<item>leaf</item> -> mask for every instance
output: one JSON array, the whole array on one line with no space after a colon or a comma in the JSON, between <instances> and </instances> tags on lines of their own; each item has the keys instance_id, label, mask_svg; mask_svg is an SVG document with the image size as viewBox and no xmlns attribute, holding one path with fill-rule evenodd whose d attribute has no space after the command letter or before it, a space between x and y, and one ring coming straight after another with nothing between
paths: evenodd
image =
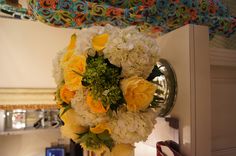
<instances>
[{"instance_id":1,"label":"leaf","mask_svg":"<svg viewBox=\"0 0 236 156\"><path fill-rule=\"evenodd\" d=\"M77 134L80 138L81 137L88 133L90 131L87 131L83 133L76 133L76 136Z\"/></svg>"},{"instance_id":2,"label":"leaf","mask_svg":"<svg viewBox=\"0 0 236 156\"><path fill-rule=\"evenodd\" d=\"M102 140L107 140L111 139L109 132L106 130L102 133L96 135L98 135L98 139L99 138Z\"/></svg>"},{"instance_id":3,"label":"leaf","mask_svg":"<svg viewBox=\"0 0 236 156\"><path fill-rule=\"evenodd\" d=\"M89 148L97 149L101 147L102 146L102 142L97 136L97 135L89 131L88 132L81 134L78 135L80 136L79 141L81 143L83 143Z\"/></svg>"},{"instance_id":4,"label":"leaf","mask_svg":"<svg viewBox=\"0 0 236 156\"><path fill-rule=\"evenodd\" d=\"M68 105L68 104L64 102L60 104L62 107L67 107Z\"/></svg>"},{"instance_id":5,"label":"leaf","mask_svg":"<svg viewBox=\"0 0 236 156\"><path fill-rule=\"evenodd\" d=\"M65 106L63 111L60 116L64 115L64 113L66 113L69 109L73 109L72 108L70 104L67 104L67 106Z\"/></svg>"},{"instance_id":6,"label":"leaf","mask_svg":"<svg viewBox=\"0 0 236 156\"><path fill-rule=\"evenodd\" d=\"M103 144L104 144L111 150L114 146L114 142L110 135L108 131L107 130L102 133L98 134L97 135L100 140L102 140Z\"/></svg>"},{"instance_id":7,"label":"leaf","mask_svg":"<svg viewBox=\"0 0 236 156\"><path fill-rule=\"evenodd\" d=\"M83 143L88 147L96 149L101 147L103 145L107 146L111 151L112 147L114 147L114 142L110 135L108 131L107 130L105 131L104 132L99 134L95 134L90 131L88 131L84 133L78 134L77 132L77 134L79 137L79 142L82 143Z\"/></svg>"},{"instance_id":8,"label":"leaf","mask_svg":"<svg viewBox=\"0 0 236 156\"><path fill-rule=\"evenodd\" d=\"M89 55L86 61L87 63L86 70L83 77L82 81L82 85L89 89L91 92L93 98L95 99L99 99L101 100L104 107L107 107L107 105L111 105L110 109L115 110L121 105L123 104L124 98L121 90L119 86L119 83L121 78L120 73L121 75L121 68L117 67L109 62L107 58L106 60L103 55L99 56L97 53L94 57ZM106 94L103 93L106 92Z\"/></svg>"}]
</instances>

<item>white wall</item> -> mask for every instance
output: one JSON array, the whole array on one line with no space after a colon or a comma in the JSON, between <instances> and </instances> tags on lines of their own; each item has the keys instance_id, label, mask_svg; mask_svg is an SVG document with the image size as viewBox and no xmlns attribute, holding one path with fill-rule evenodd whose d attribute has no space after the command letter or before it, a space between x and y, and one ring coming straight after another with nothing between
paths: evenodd
<instances>
[{"instance_id":1,"label":"white wall","mask_svg":"<svg viewBox=\"0 0 236 156\"><path fill-rule=\"evenodd\" d=\"M236 70L236 50L218 49L211 49L211 96L212 122L211 126L212 134L212 156L236 156L236 134L235 136L236 128Z\"/></svg>"},{"instance_id":2,"label":"white wall","mask_svg":"<svg viewBox=\"0 0 236 156\"><path fill-rule=\"evenodd\" d=\"M0 88L52 88L56 86L52 77L52 60L58 51L65 48L69 42L71 34L75 33L77 30L67 29L60 29L48 26L37 22L16 20L0 19ZM20 156L45 156L45 147L49 147L51 143L56 141L60 136L59 131L52 131L48 130L18 135L0 136L0 156L11 156L15 155Z\"/></svg>"},{"instance_id":3,"label":"white wall","mask_svg":"<svg viewBox=\"0 0 236 156\"><path fill-rule=\"evenodd\" d=\"M52 142L56 142L60 135L59 131L55 130L46 130L42 131L36 131L32 133L28 133L20 135L14 135L4 136L0 136L0 156L45 156L45 149L46 147L50 147Z\"/></svg>"},{"instance_id":4,"label":"white wall","mask_svg":"<svg viewBox=\"0 0 236 156\"><path fill-rule=\"evenodd\" d=\"M52 77L52 60L55 56L58 51L65 48L69 42L71 34L75 33L77 31L73 29L67 29L57 28L51 27L41 23L29 21L25 21L4 19L0 19L0 87L9 87L32 88L36 87L45 88L50 88L55 87L54 81Z\"/></svg>"}]
</instances>

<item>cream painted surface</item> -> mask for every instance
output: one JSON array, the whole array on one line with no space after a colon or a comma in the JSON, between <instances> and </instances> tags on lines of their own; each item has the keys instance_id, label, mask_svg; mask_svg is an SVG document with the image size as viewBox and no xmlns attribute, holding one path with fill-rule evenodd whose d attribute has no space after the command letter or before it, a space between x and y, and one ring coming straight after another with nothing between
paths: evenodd
<instances>
[{"instance_id":1,"label":"cream painted surface","mask_svg":"<svg viewBox=\"0 0 236 156\"><path fill-rule=\"evenodd\" d=\"M193 41L194 51L191 59L192 67L190 72L192 76L191 80L192 80L191 86L192 90L191 99L192 97L192 102L195 102L195 106L191 109L195 114L195 129L191 131L194 133L195 132L195 141L196 145L195 156L211 156L211 125L210 127L211 119L211 99L210 76L210 59L209 40L208 31L207 27L199 26L194 26L194 36ZM192 121L194 125L194 121L192 120Z\"/></svg>"},{"instance_id":2,"label":"cream painted surface","mask_svg":"<svg viewBox=\"0 0 236 156\"><path fill-rule=\"evenodd\" d=\"M208 44L208 30L206 27L198 26L188 25L167 34L163 36L158 39L161 49L161 57L167 59L173 67L176 73L178 85L178 92L177 96L176 103L172 112L171 111L171 116L178 118L180 123L180 128L179 130L181 150L183 155L190 156L211 156L211 129L210 125L211 121L210 94L210 62ZM157 128L153 131L158 134Z\"/></svg>"},{"instance_id":3,"label":"cream painted surface","mask_svg":"<svg viewBox=\"0 0 236 156\"><path fill-rule=\"evenodd\" d=\"M156 147L151 146L146 144L142 142L135 144L135 156L155 156L156 154Z\"/></svg>"},{"instance_id":4,"label":"cream painted surface","mask_svg":"<svg viewBox=\"0 0 236 156\"><path fill-rule=\"evenodd\" d=\"M27 133L20 135L18 135L0 136L0 156L45 156L45 149L46 147L50 147L52 142L56 142L60 136L60 134L58 130L47 130L45 131L36 131L33 133Z\"/></svg>"},{"instance_id":5,"label":"cream painted surface","mask_svg":"<svg viewBox=\"0 0 236 156\"><path fill-rule=\"evenodd\" d=\"M71 34L75 33L77 30L69 29L61 29L48 26L37 22L16 20L0 19L0 85L1 88L5 87L22 88L54 88L55 84L52 75L52 60L56 55L57 52L65 48L69 42Z\"/></svg>"},{"instance_id":6,"label":"cream painted surface","mask_svg":"<svg viewBox=\"0 0 236 156\"><path fill-rule=\"evenodd\" d=\"M213 56L211 60L211 83L212 97L211 95L212 101L212 150L213 156L235 156L236 154L236 95L236 63L235 65L236 59L236 51L232 51L221 49L212 49L211 52Z\"/></svg>"},{"instance_id":7,"label":"cream painted surface","mask_svg":"<svg viewBox=\"0 0 236 156\"><path fill-rule=\"evenodd\" d=\"M190 26L186 26L186 27L178 29L165 35L160 38L159 37L159 42L161 49L161 57L166 58L170 63L173 67L176 73L178 86L178 93L175 106L172 112L172 115L180 120L180 140L181 148L182 152L186 155L192 155L192 153L194 153L192 146L193 142L191 136L191 116L190 112L191 108L190 95L190 45L189 47L190 41ZM182 84L187 84L185 85L180 85Z\"/></svg>"},{"instance_id":8,"label":"cream painted surface","mask_svg":"<svg viewBox=\"0 0 236 156\"><path fill-rule=\"evenodd\" d=\"M52 60L58 51L65 48L69 41L71 34L75 33L77 30L67 29L57 29L37 22L14 20L0 19L0 88L52 88L56 87L52 76ZM58 130L47 130L45 131L38 131L6 136L0 135L0 156L11 156L15 155L20 156L45 156L45 148L48 147L60 137L60 134ZM40 101L40 104L47 103L51 100L51 91L49 94L42 96L40 100L36 94L26 99L27 96L21 95L24 91L19 94L14 93L15 99L11 97L10 99L10 103L24 102L28 104L32 102ZM10 93L6 91L1 94L3 98L1 102L8 103L6 97L13 92L11 89Z\"/></svg>"}]
</instances>

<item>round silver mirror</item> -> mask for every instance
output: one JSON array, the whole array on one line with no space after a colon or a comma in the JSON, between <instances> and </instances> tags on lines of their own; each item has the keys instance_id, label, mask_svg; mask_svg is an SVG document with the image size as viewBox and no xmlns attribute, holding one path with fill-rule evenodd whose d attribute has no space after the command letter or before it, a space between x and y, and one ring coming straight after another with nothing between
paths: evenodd
<instances>
[{"instance_id":1,"label":"round silver mirror","mask_svg":"<svg viewBox=\"0 0 236 156\"><path fill-rule=\"evenodd\" d=\"M175 102L177 91L177 82L175 73L172 67L167 60L163 59L160 59L155 66L152 72L148 78L148 80L154 83L158 86L158 88L154 96L154 98L151 104L151 107L156 107L158 111L156 112L160 113L157 115L160 117L164 117L169 114L173 107Z\"/></svg>"}]
</instances>

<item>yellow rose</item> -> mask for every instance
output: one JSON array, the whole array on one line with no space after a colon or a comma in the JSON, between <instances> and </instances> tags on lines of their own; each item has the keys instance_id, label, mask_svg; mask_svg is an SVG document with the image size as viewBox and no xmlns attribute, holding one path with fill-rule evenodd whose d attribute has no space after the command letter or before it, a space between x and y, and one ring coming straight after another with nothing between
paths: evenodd
<instances>
[{"instance_id":1,"label":"yellow rose","mask_svg":"<svg viewBox=\"0 0 236 156\"><path fill-rule=\"evenodd\" d=\"M127 79L122 80L121 83L121 88L123 92L124 97L126 101L128 110L131 111L135 112L141 110L145 110L149 105L153 99L154 94L157 88L156 85L146 80L141 77L134 76Z\"/></svg>"},{"instance_id":2,"label":"yellow rose","mask_svg":"<svg viewBox=\"0 0 236 156\"><path fill-rule=\"evenodd\" d=\"M106 108L105 109L101 101L99 100L94 100L91 94L92 93L88 93L86 100L86 102L88 105L91 111L95 113L104 113L108 111L109 107L109 106Z\"/></svg>"},{"instance_id":3,"label":"yellow rose","mask_svg":"<svg viewBox=\"0 0 236 156\"><path fill-rule=\"evenodd\" d=\"M60 129L62 136L73 140L74 142L78 142L79 136L75 133L77 133L81 132L81 128L80 126L76 127L71 127L67 125L63 125L65 126L61 126Z\"/></svg>"},{"instance_id":4,"label":"yellow rose","mask_svg":"<svg viewBox=\"0 0 236 156\"><path fill-rule=\"evenodd\" d=\"M97 51L103 50L105 48L105 44L107 43L109 35L107 33L99 35L98 35L94 37L93 36L92 43L93 48Z\"/></svg>"},{"instance_id":5,"label":"yellow rose","mask_svg":"<svg viewBox=\"0 0 236 156\"><path fill-rule=\"evenodd\" d=\"M63 131L64 136L66 136L66 137L74 139L78 137L78 136L74 134L77 133L83 133L87 131L87 128L80 125L79 121L78 121L76 112L72 109L70 109L63 114L62 113L64 110L64 108L61 108L60 113L60 117L63 122L64 122L64 126L61 127L64 127L60 130Z\"/></svg>"},{"instance_id":6,"label":"yellow rose","mask_svg":"<svg viewBox=\"0 0 236 156\"><path fill-rule=\"evenodd\" d=\"M61 60L61 64L62 66L67 62L68 62L72 55L74 54L76 46L76 42L77 38L76 34L73 34L71 37L71 39L69 44L67 48L67 51L63 56Z\"/></svg>"},{"instance_id":7,"label":"yellow rose","mask_svg":"<svg viewBox=\"0 0 236 156\"><path fill-rule=\"evenodd\" d=\"M70 103L75 94L75 92L74 91L70 91L64 84L60 89L60 98L65 102L68 104Z\"/></svg>"},{"instance_id":8,"label":"yellow rose","mask_svg":"<svg viewBox=\"0 0 236 156\"><path fill-rule=\"evenodd\" d=\"M90 131L93 133L98 134L102 133L106 130L108 130L109 133L111 133L111 129L109 127L107 123L99 123L99 124L95 126L97 127L91 128L90 127Z\"/></svg>"},{"instance_id":9,"label":"yellow rose","mask_svg":"<svg viewBox=\"0 0 236 156\"><path fill-rule=\"evenodd\" d=\"M71 56L70 60L65 64L64 69L64 78L66 87L70 90L73 91L77 90L81 85L82 75L85 72L86 68L86 57L82 55L75 55Z\"/></svg>"},{"instance_id":10,"label":"yellow rose","mask_svg":"<svg viewBox=\"0 0 236 156\"><path fill-rule=\"evenodd\" d=\"M70 124L68 125L76 124L74 125L78 124L79 124L79 123L77 119L77 114L74 109L71 109L67 110L63 115L62 113L64 112L64 108L61 108L60 110L60 114L59 112L61 120L65 123L63 124Z\"/></svg>"}]
</instances>

